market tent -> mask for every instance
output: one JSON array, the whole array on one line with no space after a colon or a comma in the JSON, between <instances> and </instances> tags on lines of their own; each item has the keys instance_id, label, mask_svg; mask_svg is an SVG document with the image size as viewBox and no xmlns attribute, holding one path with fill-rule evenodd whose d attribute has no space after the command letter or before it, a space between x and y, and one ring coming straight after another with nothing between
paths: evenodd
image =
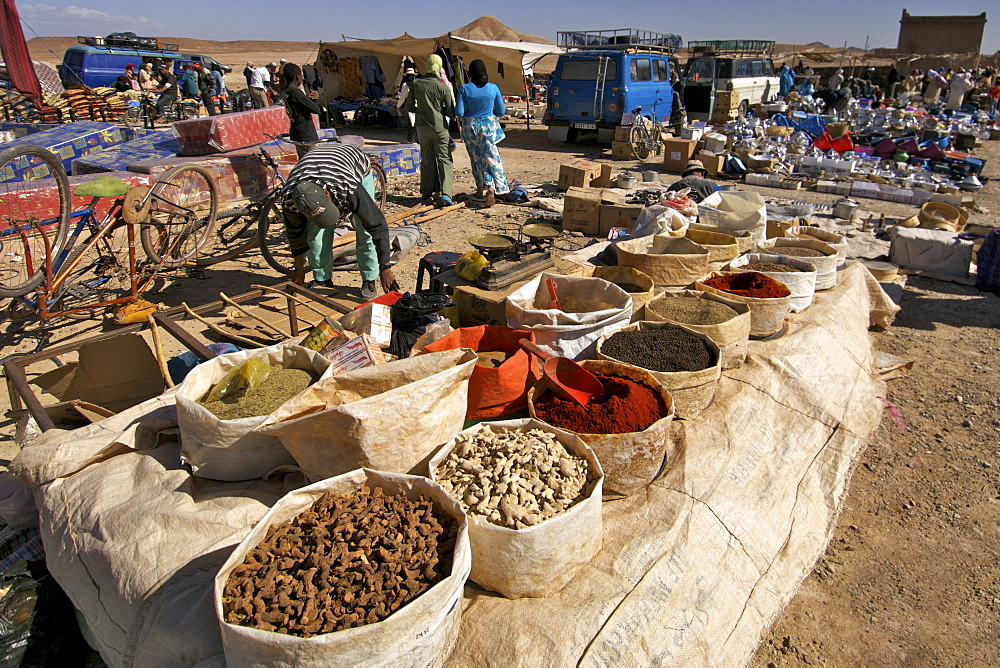
<instances>
[{"instance_id":1,"label":"market tent","mask_svg":"<svg viewBox=\"0 0 1000 668\"><path fill-rule=\"evenodd\" d=\"M401 38L385 40L362 40L335 42L320 42L319 47L321 66L324 52L327 48L338 58L372 55L377 58L387 81L387 90L391 93L392 85L399 73L403 57L410 56L417 64L418 68L422 67L427 56L433 53L438 43L450 44L452 54L461 56L466 64L477 58L484 61L490 74L490 80L498 86L504 95L524 95L524 72L545 55L563 51L560 47L548 43L466 39L455 36L444 38L411 38L405 35ZM335 73L320 66L325 88L336 90L336 86L328 86Z\"/></svg>"}]
</instances>

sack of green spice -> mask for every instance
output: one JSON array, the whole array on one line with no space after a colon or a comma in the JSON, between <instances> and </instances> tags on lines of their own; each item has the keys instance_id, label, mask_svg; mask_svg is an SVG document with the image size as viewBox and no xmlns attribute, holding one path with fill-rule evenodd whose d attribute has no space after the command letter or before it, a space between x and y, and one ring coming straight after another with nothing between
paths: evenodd
<instances>
[{"instance_id":1,"label":"sack of green spice","mask_svg":"<svg viewBox=\"0 0 1000 668\"><path fill-rule=\"evenodd\" d=\"M299 394L326 374L331 362L319 353L296 345L280 344L270 347L233 353L214 358L195 367L176 389L177 416L182 446L182 460L191 467L193 475L216 480L237 481L261 478L280 466L295 465L295 460L276 437L260 433L258 427L274 412L295 396L284 396L289 390ZM288 370L299 371L289 383Z\"/></svg>"}]
</instances>

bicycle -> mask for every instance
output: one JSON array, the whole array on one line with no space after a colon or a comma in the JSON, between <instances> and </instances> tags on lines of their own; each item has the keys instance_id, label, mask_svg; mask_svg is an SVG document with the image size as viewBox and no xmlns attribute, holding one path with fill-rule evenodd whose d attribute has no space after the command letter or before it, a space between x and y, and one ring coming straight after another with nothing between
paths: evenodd
<instances>
[{"instance_id":1,"label":"bicycle","mask_svg":"<svg viewBox=\"0 0 1000 668\"><path fill-rule=\"evenodd\" d=\"M656 113L657 103L663 100L657 97L653 104L651 124L650 119L641 115L643 107L639 106L632 111L633 118L629 134L629 142L637 159L646 160L652 151L659 155L663 149L663 134L667 128L661 121ZM659 95L660 91L658 89L655 94Z\"/></svg>"},{"instance_id":2,"label":"bicycle","mask_svg":"<svg viewBox=\"0 0 1000 668\"><path fill-rule=\"evenodd\" d=\"M3 266L0 276L0 296L13 298L5 313L10 319L21 320L36 314L44 325L56 317L88 318L102 313L110 307L135 301L149 288L161 268L179 266L205 244L214 226L219 196L213 177L201 167L184 164L165 173L148 191L113 177L86 182L75 187L73 194L92 198L88 207L72 212L69 183L61 163L48 149L27 145L0 152L0 175L15 167L28 178L0 183L0 219L6 224L0 232ZM42 196L32 175L49 177L56 188L57 214L52 216L53 202ZM112 198L111 207L100 221L94 210L100 198ZM148 261L137 261L135 247L137 223ZM127 243L127 264L122 256ZM27 296L34 290L35 298Z\"/></svg>"},{"instance_id":3,"label":"bicycle","mask_svg":"<svg viewBox=\"0 0 1000 668\"><path fill-rule=\"evenodd\" d=\"M223 211L218 216L218 224L215 230L211 249L204 250L191 259L188 264L202 268L233 259L259 245L263 260L278 273L290 275L294 266L288 246L279 201L285 182L278 164L262 144L255 156L269 170L268 189L251 198L247 206ZM387 178L380 162L374 156L369 156L375 177L375 202L384 211L387 195ZM283 136L268 136L276 142L296 143ZM339 141L338 137L323 141Z\"/></svg>"}]
</instances>

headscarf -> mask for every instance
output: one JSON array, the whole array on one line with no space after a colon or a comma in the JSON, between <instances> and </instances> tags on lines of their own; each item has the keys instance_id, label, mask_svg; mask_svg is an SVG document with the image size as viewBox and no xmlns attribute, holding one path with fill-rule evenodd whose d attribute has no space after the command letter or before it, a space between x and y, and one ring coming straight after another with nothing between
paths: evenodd
<instances>
[{"instance_id":1,"label":"headscarf","mask_svg":"<svg viewBox=\"0 0 1000 668\"><path fill-rule=\"evenodd\" d=\"M134 71L134 67L135 67L133 63L127 63L126 67L126 71Z\"/></svg>"},{"instance_id":2,"label":"headscarf","mask_svg":"<svg viewBox=\"0 0 1000 668\"><path fill-rule=\"evenodd\" d=\"M485 64L480 58L472 61L469 67L469 75L470 81L480 88L486 85L489 81L487 69Z\"/></svg>"},{"instance_id":3,"label":"headscarf","mask_svg":"<svg viewBox=\"0 0 1000 668\"><path fill-rule=\"evenodd\" d=\"M426 73L438 76L442 69L443 65L443 59L437 54L432 54L427 58L426 69Z\"/></svg>"}]
</instances>

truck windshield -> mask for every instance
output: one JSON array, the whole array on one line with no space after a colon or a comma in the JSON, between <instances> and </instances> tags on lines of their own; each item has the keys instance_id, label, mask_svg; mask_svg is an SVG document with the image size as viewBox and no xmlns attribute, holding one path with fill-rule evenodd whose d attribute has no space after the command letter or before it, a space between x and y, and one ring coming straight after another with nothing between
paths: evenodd
<instances>
[{"instance_id":1,"label":"truck windshield","mask_svg":"<svg viewBox=\"0 0 1000 668\"><path fill-rule=\"evenodd\" d=\"M713 81L714 75L714 59L700 59L689 62L687 75L688 81L697 82L709 82Z\"/></svg>"},{"instance_id":2,"label":"truck windshield","mask_svg":"<svg viewBox=\"0 0 1000 668\"><path fill-rule=\"evenodd\" d=\"M598 77L599 67L600 60L596 59L568 59L563 62L560 79L568 81L596 81ZM615 60L607 59L606 80L616 80L618 76L617 69L617 63Z\"/></svg>"}]
</instances>

